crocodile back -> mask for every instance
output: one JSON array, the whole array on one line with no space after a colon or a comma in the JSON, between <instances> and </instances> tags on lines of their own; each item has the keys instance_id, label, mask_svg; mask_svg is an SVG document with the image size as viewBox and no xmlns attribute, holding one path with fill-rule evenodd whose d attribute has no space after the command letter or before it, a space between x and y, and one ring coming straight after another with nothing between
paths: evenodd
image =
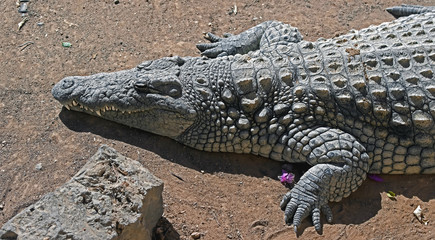
<instances>
[{"instance_id":1,"label":"crocodile back","mask_svg":"<svg viewBox=\"0 0 435 240\"><path fill-rule=\"evenodd\" d=\"M403 166L407 157L422 157L422 151L426 151L426 167L434 171L434 159L435 129L435 76L435 13L419 14L357 31L352 31L345 35L329 39L320 39L315 42L303 41L299 43L278 47L278 52L287 56L295 70L294 89L303 88L311 93L310 101L314 102L311 110L317 120L331 127L336 127L353 134L366 145L375 164L373 172L396 173L404 173L408 170ZM393 158L400 155L396 151L401 153L400 167L394 167ZM416 168L409 173L420 172L422 163L415 160ZM307 101L294 94L293 102ZM385 163L387 158L392 163ZM399 146L404 150L398 151Z\"/></svg>"},{"instance_id":2,"label":"crocodile back","mask_svg":"<svg viewBox=\"0 0 435 240\"><path fill-rule=\"evenodd\" d=\"M434 124L435 108L435 80L434 76L435 64L435 13L427 13L402 19L357 31L331 39L314 42L302 42L296 45L297 49L293 48L286 53L297 68L295 85L310 85L313 93L333 112L355 117L374 126L383 126L404 134L408 134L412 131L431 131Z\"/></svg>"}]
</instances>

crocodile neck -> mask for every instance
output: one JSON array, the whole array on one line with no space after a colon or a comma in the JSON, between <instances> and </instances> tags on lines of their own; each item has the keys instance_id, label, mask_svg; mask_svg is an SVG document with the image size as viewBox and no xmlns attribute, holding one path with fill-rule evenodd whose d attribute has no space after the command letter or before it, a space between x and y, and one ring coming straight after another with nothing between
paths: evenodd
<instances>
[{"instance_id":1,"label":"crocodile neck","mask_svg":"<svg viewBox=\"0 0 435 240\"><path fill-rule=\"evenodd\" d=\"M246 55L239 55L226 57L205 61L200 59L183 69L181 76L187 83L191 84L192 93L187 94L192 97L191 101L196 101L197 110L199 116L196 122L180 136L177 140L189 146L200 150L218 152L250 153L282 161L290 157L288 152L284 157L284 151L290 152L290 149L285 146L294 133L291 129L302 129L315 122L310 109L308 95L297 98L298 103L294 104L294 91L300 94L298 90L292 89L295 74L295 66L289 63L285 55L280 56L272 55L267 52L256 51Z\"/></svg>"}]
</instances>

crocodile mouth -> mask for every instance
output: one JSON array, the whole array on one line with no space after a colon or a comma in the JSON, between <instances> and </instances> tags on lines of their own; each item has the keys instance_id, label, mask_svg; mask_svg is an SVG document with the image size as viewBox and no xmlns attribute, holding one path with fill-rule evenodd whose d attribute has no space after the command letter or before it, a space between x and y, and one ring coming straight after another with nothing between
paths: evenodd
<instances>
[{"instance_id":1,"label":"crocodile mouth","mask_svg":"<svg viewBox=\"0 0 435 240\"><path fill-rule=\"evenodd\" d=\"M132 109L132 106L121 108L114 105L103 105L91 107L76 100L75 98L62 103L66 109L81 112L125 125L131 127L139 129L156 134L165 136L176 139L179 136L191 126L195 121L197 114L194 109L178 101L172 102L174 104L170 106L155 102L152 104L148 104L139 108ZM153 96L155 101L159 96Z\"/></svg>"},{"instance_id":2,"label":"crocodile mouth","mask_svg":"<svg viewBox=\"0 0 435 240\"><path fill-rule=\"evenodd\" d=\"M119 108L113 105L107 105L97 108L97 109L89 107L83 104L82 104L75 100L71 101L63 104L64 107L69 110L84 112L97 115L97 116L102 117L107 113L109 112L125 114L144 113L147 111L143 109L139 109L127 110Z\"/></svg>"}]
</instances>

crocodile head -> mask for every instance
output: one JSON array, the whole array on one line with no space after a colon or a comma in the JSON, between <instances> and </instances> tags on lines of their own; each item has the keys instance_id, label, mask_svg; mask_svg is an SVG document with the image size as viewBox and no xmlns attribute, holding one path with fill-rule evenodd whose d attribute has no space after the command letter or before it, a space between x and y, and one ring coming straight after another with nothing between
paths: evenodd
<instances>
[{"instance_id":1,"label":"crocodile head","mask_svg":"<svg viewBox=\"0 0 435 240\"><path fill-rule=\"evenodd\" d=\"M187 101L184 92L186 86L180 78L180 72L188 58L170 57L142 63L133 69L110 73L101 73L89 76L81 76L67 77L63 79L52 88L52 95L68 109L83 112L136 128L175 139L193 124L197 116L194 106Z\"/></svg>"}]
</instances>

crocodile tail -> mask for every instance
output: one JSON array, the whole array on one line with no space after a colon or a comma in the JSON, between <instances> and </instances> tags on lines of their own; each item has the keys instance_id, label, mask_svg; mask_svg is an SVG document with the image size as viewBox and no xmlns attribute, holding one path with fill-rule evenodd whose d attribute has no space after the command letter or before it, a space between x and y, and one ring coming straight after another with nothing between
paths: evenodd
<instances>
[{"instance_id":1,"label":"crocodile tail","mask_svg":"<svg viewBox=\"0 0 435 240\"><path fill-rule=\"evenodd\" d=\"M414 14L419 14L427 12L435 12L435 7L428 7L417 5L410 5L404 4L400 6L396 6L388 8L385 10L388 12L396 18L405 17Z\"/></svg>"}]
</instances>

